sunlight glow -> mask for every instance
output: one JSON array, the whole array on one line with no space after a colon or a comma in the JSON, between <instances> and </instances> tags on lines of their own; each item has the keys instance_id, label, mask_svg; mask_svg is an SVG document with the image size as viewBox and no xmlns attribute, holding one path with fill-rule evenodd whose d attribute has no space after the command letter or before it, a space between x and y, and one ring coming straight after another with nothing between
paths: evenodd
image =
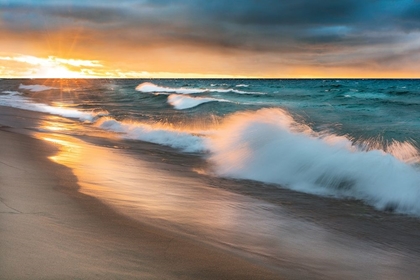
<instances>
[{"instance_id":1,"label":"sunlight glow","mask_svg":"<svg viewBox=\"0 0 420 280\"><path fill-rule=\"evenodd\" d=\"M95 75L89 75L85 69L80 69L80 67L99 68L104 67L96 60L67 59L50 56L47 58L43 58L26 55L13 55L11 56L0 56L0 60L23 64L22 66L25 70L18 76L30 78L86 78L95 77ZM68 68L70 67L75 69L73 70Z\"/></svg>"},{"instance_id":2,"label":"sunlight glow","mask_svg":"<svg viewBox=\"0 0 420 280\"><path fill-rule=\"evenodd\" d=\"M69 58L63 58L52 56L45 58L28 55L16 54L11 55L0 55L0 61L10 64L5 66L0 66L0 77L13 78L102 78L239 78L243 76L216 74L180 73L167 72L129 71L117 68L107 67L97 60L88 60Z\"/></svg>"},{"instance_id":3,"label":"sunlight glow","mask_svg":"<svg viewBox=\"0 0 420 280\"><path fill-rule=\"evenodd\" d=\"M302 66L296 66L287 70L287 75L282 69L269 73L248 76L243 73L228 74L214 73L199 73L183 72L180 68L180 72L152 71L137 71L115 67L107 61L91 60L72 58L65 58L53 56L43 57L21 54L0 52L0 78L42 78L63 79L68 78L72 79L77 78L139 78L147 79L154 78L263 78L323 78L327 77L344 78L417 78L417 72L403 71L396 72L391 70L379 73L357 68L339 67L331 69L320 69L316 67Z\"/></svg>"}]
</instances>

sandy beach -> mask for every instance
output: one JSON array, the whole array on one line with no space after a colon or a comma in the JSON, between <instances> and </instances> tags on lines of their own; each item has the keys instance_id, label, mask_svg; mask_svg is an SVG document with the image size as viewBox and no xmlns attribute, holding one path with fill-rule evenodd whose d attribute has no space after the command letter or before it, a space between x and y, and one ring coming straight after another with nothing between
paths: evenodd
<instances>
[{"instance_id":1,"label":"sandy beach","mask_svg":"<svg viewBox=\"0 0 420 280\"><path fill-rule=\"evenodd\" d=\"M1 225L0 240L0 274L2 279L282 279L278 271L274 271L234 255L169 232L136 222L118 214L95 199L78 192L77 179L68 168L53 163L46 158L57 152L55 148L41 141L16 132L22 128L17 115L23 116L23 111L7 109L7 113L2 109L0 140L0 192ZM26 121L33 121L32 114L25 112ZM11 122L15 124L15 128L10 127Z\"/></svg>"}]
</instances>

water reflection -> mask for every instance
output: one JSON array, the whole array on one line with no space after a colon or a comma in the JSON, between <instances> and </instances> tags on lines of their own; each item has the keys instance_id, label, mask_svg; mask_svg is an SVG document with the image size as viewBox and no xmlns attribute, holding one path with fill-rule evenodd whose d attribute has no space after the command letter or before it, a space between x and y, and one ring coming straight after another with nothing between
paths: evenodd
<instances>
[{"instance_id":1,"label":"water reflection","mask_svg":"<svg viewBox=\"0 0 420 280\"><path fill-rule=\"evenodd\" d=\"M289 265L308 268L332 278L339 279L361 278L366 279L382 279L391 278L396 279L407 278L404 273L413 269L408 257L378 249L369 244L346 237L333 234L316 225L289 216L279 207L254 198L206 186L199 178L192 175L180 176L168 171L171 165L148 163L132 156L126 150L91 145L78 139L66 135L54 133L38 133L37 137L54 144L59 148L59 152L50 159L70 167L78 178L82 193L97 197L121 213L144 222L149 222L157 226L181 232L204 242L209 242L215 245L233 249L252 258L263 259L266 263L277 266Z\"/></svg>"}]
</instances>

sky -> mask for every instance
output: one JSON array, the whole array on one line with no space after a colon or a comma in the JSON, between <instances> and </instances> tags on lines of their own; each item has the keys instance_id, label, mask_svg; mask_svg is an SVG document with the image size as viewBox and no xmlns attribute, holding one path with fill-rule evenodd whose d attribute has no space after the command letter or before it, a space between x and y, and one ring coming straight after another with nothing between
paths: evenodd
<instances>
[{"instance_id":1,"label":"sky","mask_svg":"<svg viewBox=\"0 0 420 280\"><path fill-rule=\"evenodd\" d=\"M420 78L420 0L164 0L0 0L0 77L59 77L190 78L200 77L207 78L327 78L331 77L366 78Z\"/></svg>"}]
</instances>

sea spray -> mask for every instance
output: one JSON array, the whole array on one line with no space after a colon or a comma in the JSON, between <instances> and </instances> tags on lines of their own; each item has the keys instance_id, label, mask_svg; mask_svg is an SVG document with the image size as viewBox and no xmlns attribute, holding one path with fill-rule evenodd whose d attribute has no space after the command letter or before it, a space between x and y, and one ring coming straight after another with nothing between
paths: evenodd
<instances>
[{"instance_id":1,"label":"sea spray","mask_svg":"<svg viewBox=\"0 0 420 280\"><path fill-rule=\"evenodd\" d=\"M278 184L296 190L316 194L361 199L379 209L393 210L404 213L420 214L420 171L415 167L382 150L374 150L366 151L361 149L344 136L327 135L314 132L309 126L296 122L286 111L279 109L263 109L255 112L238 113L228 118L220 128L209 140L210 160L213 164L215 173L220 176L248 179ZM394 144L390 149L396 154L399 146ZM403 147L407 150L407 143Z\"/></svg>"}]
</instances>

